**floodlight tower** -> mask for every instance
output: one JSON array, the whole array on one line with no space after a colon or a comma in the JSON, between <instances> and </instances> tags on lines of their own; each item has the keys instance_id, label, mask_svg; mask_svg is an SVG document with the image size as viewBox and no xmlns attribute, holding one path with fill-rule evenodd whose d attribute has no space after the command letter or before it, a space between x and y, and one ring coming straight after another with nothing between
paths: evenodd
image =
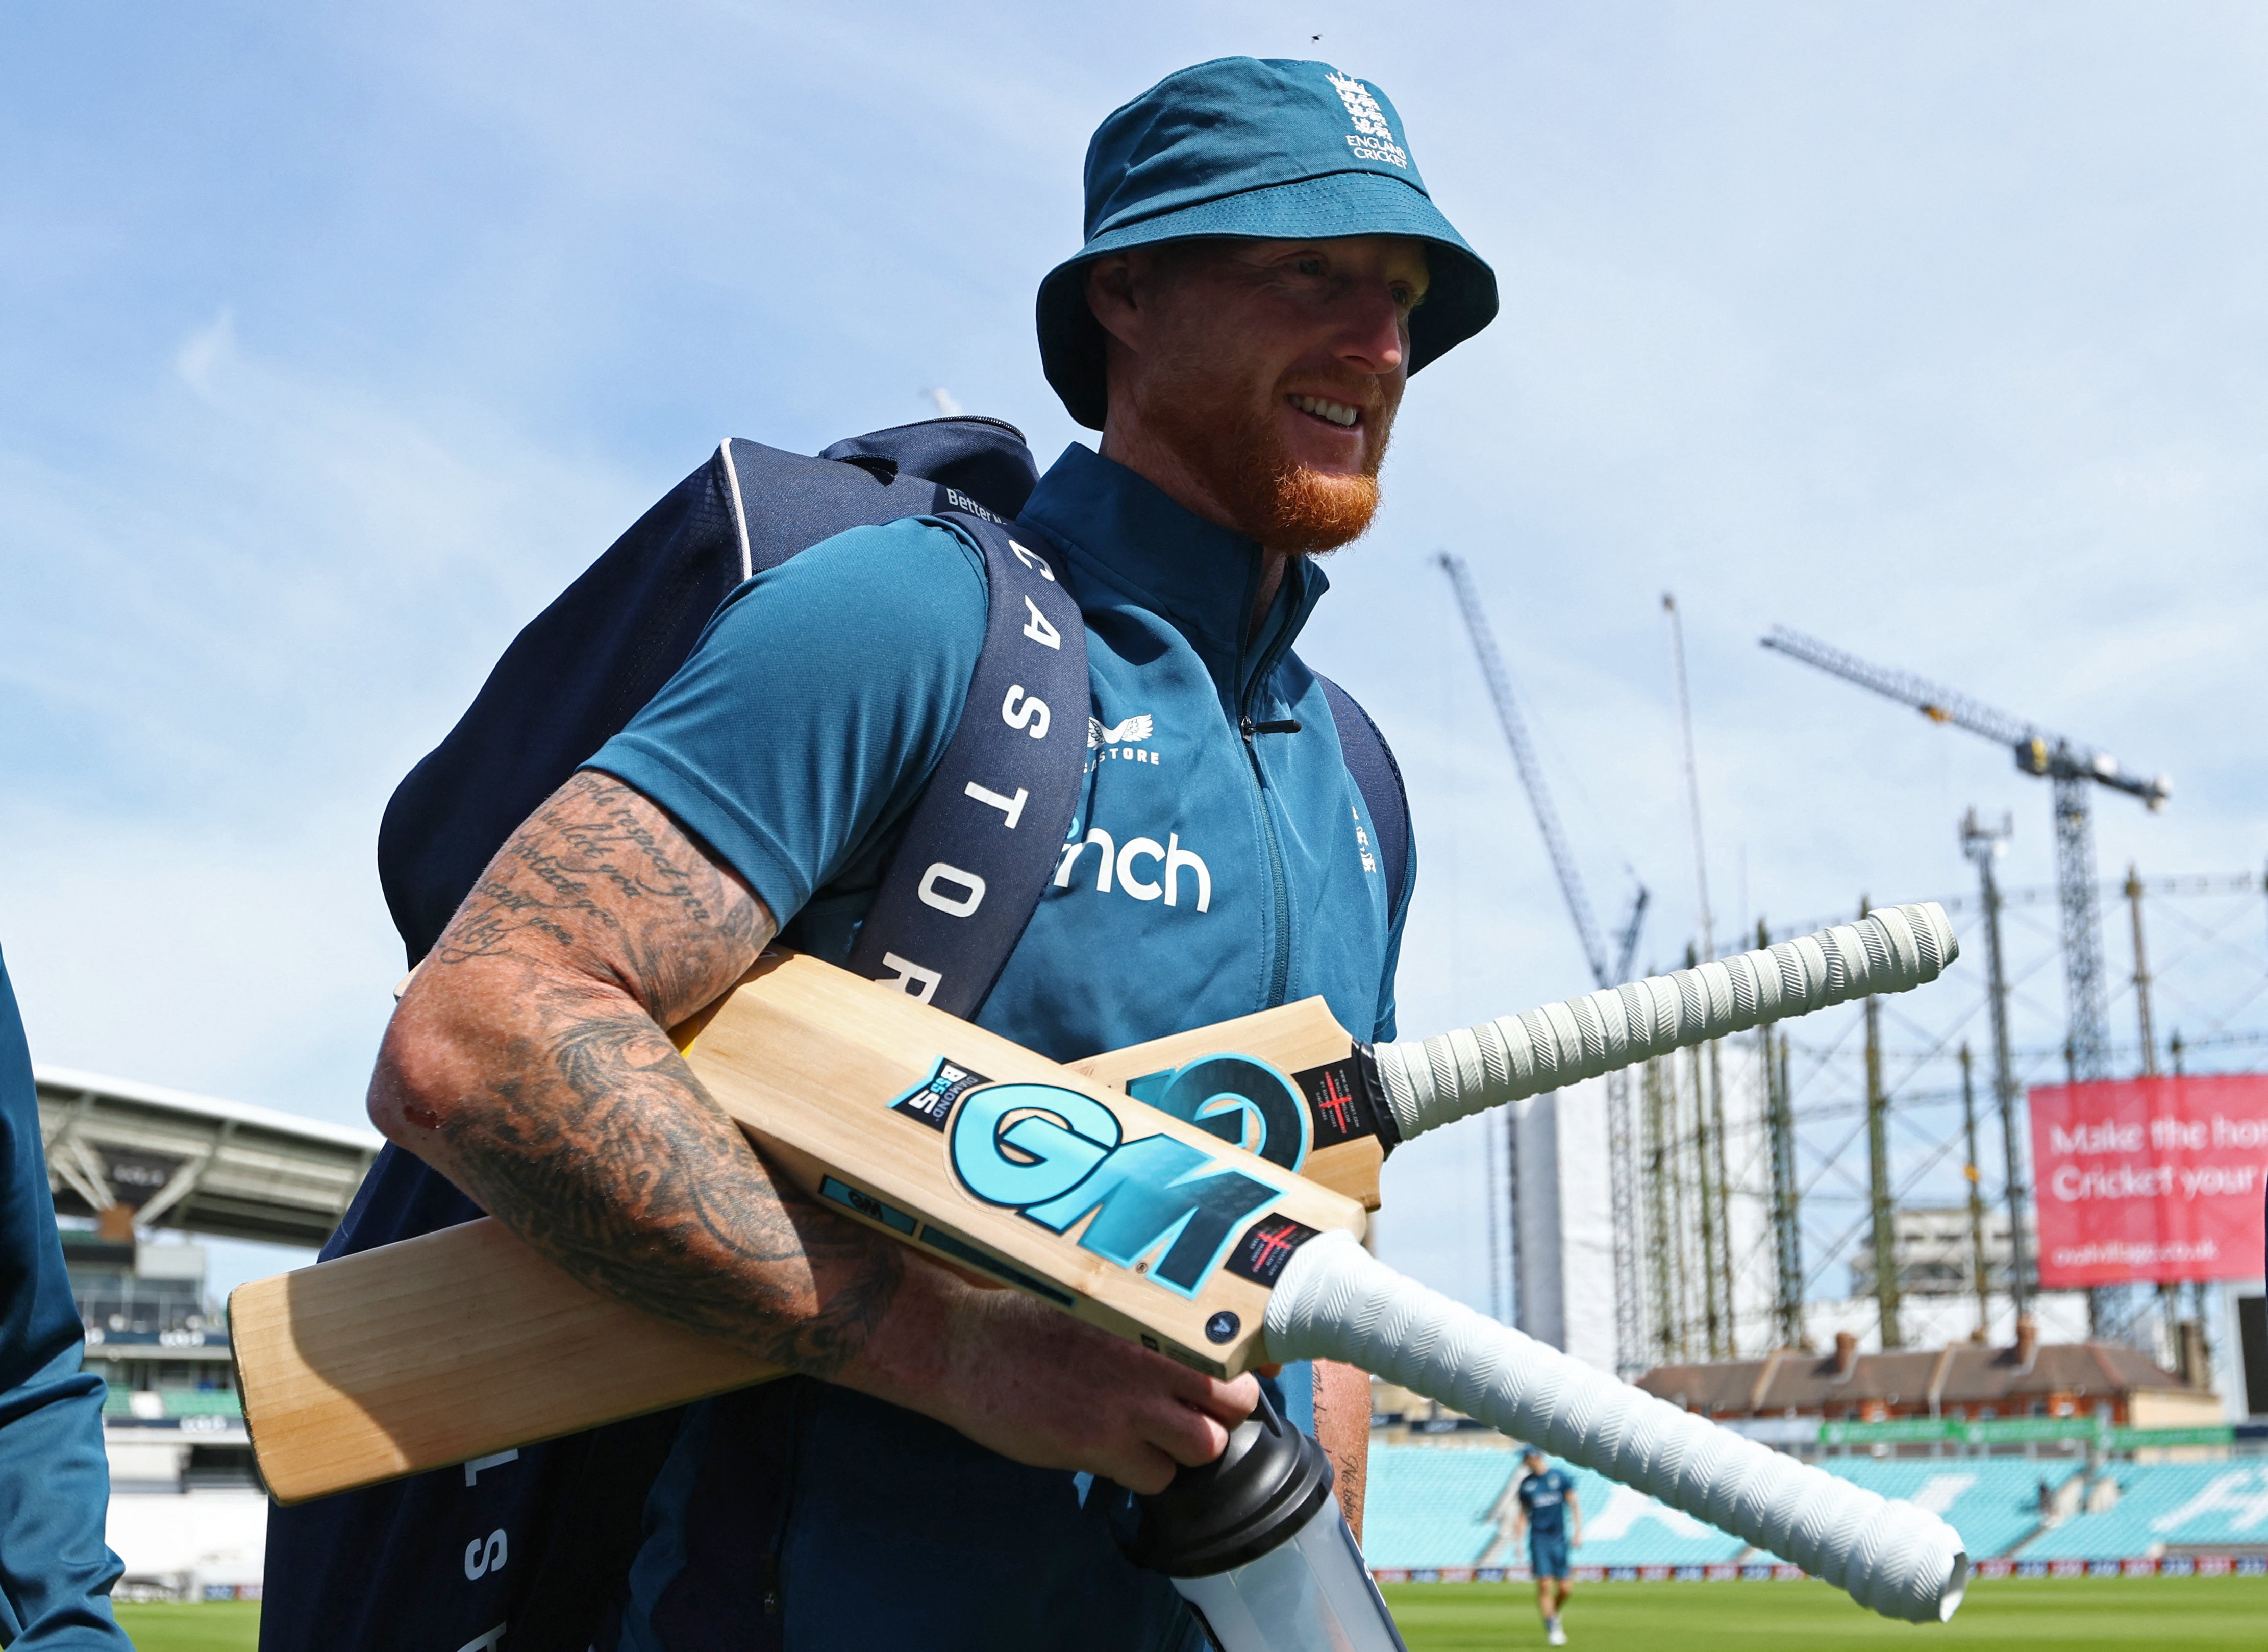
<instances>
[{"instance_id":1,"label":"floodlight tower","mask_svg":"<svg viewBox=\"0 0 2268 1652\"><path fill-rule=\"evenodd\" d=\"M2069 1026L2070 1071L2077 1080L2110 1077L2102 939L2089 801L2092 786L2102 785L2138 796L2153 812L2163 808L2170 788L2166 776L2145 779L2123 770L2114 757L1909 673L1879 667L1806 635L1777 625L1761 645L1916 709L1934 722L1955 726L2009 747L2020 771L2051 779Z\"/></svg>"},{"instance_id":2,"label":"floodlight tower","mask_svg":"<svg viewBox=\"0 0 2268 1652\"><path fill-rule=\"evenodd\" d=\"M2020 1320L2026 1315L2029 1284L2023 1214L2027 1200L2022 1141L2018 1131L2017 1100L2008 1019L2008 989L2001 941L2001 898L1995 866L2014 830L2012 818L2005 814L1998 829L1990 826L1970 808L1961 825L1962 849L1978 870L1986 946L1990 1022L1993 1045L1994 1092L2003 1134L2005 1167L2004 1193L2011 1227L2010 1287L2013 1314Z\"/></svg>"},{"instance_id":3,"label":"floodlight tower","mask_svg":"<svg viewBox=\"0 0 2268 1652\"><path fill-rule=\"evenodd\" d=\"M1468 566L1461 557L1444 550L1435 558L1449 579L1503 733L1527 793L1574 928L1597 987L1609 989L1627 980L1650 895L1640 883L1611 955L1598 925ZM1607 1075L1609 1133L1609 1191L1613 1229L1617 1368L1632 1376L1646 1366L1646 1327L1636 1243L1638 1229L1637 1148L1627 1072Z\"/></svg>"}]
</instances>

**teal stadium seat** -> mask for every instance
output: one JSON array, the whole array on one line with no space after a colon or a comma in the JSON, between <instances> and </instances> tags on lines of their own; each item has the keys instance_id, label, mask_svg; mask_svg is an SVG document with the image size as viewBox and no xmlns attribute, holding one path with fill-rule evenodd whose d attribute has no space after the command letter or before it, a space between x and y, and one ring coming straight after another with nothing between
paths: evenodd
<instances>
[{"instance_id":1,"label":"teal stadium seat","mask_svg":"<svg viewBox=\"0 0 2268 1652\"><path fill-rule=\"evenodd\" d=\"M2023 1548L2022 1560L2112 1560L2144 1557L2168 1548L2256 1547L2268 1542L2268 1462L2235 1460L2205 1464L2113 1464L2109 1471L2122 1488L2118 1506L2102 1515L2077 1515Z\"/></svg>"},{"instance_id":2,"label":"teal stadium seat","mask_svg":"<svg viewBox=\"0 0 2268 1652\"><path fill-rule=\"evenodd\" d=\"M2121 1559L2147 1555L2156 1545L2268 1545L2268 1464L2115 1465L2123 1501L2108 1515L2078 1516L2023 1545L2020 1559ZM1372 1566L1422 1569L1476 1565L1498 1536L1490 1513L1520 1470L1517 1459L1499 1451L1381 1446L1372 1452L1365 1548ZM2037 1530L2037 1486L2043 1479L2052 1490L2082 1470L2067 1459L1984 1458L1890 1459L1830 1457L1820 1464L1830 1472L1884 1495L1916 1502L1947 1519L1962 1533L1973 1560L2001 1556ZM1587 1470L1572 1470L1577 1497L1584 1512L1585 1545L1573 1557L1579 1565L1607 1567L1697 1566L1774 1558L1748 1554L1742 1541ZM1525 1556L1514 1550L1496 1557L1503 1564L1521 1564Z\"/></svg>"},{"instance_id":3,"label":"teal stadium seat","mask_svg":"<svg viewBox=\"0 0 2268 1652\"><path fill-rule=\"evenodd\" d=\"M1962 1535L1973 1560L2001 1555L2038 1525L2037 1487L2043 1479L2054 1489L2077 1471L2070 1460L2004 1458L1873 1459L1862 1457L1826 1457L1820 1464L1829 1471L1885 1496L1913 1501L1948 1521ZM2036 1551L2029 1546L2023 1552L2028 1558Z\"/></svg>"},{"instance_id":4,"label":"teal stadium seat","mask_svg":"<svg viewBox=\"0 0 2268 1652\"><path fill-rule=\"evenodd\" d=\"M1584 1544L1572 1557L1577 1565L1607 1567L1697 1566L1732 1561L1748 1548L1743 1541L1662 1504L1652 1497L1586 1470L1574 1470L1575 1493L1583 1514Z\"/></svg>"},{"instance_id":5,"label":"teal stadium seat","mask_svg":"<svg viewBox=\"0 0 2268 1652\"><path fill-rule=\"evenodd\" d=\"M1520 1459L1505 1451L1382 1445L1371 1452L1364 1545L1366 1560L1374 1567L1424 1569L1476 1565L1498 1536L1491 1511L1521 1470ZM1745 1549L1741 1541L1587 1470L1571 1469L1584 1520L1586 1543L1572 1558L1584 1566L1704 1565L1733 1560ZM1525 1564L1525 1552L1514 1549L1498 1558L1501 1564Z\"/></svg>"},{"instance_id":6,"label":"teal stadium seat","mask_svg":"<svg viewBox=\"0 0 2268 1652\"><path fill-rule=\"evenodd\" d=\"M1498 1535L1489 1515L1521 1464L1511 1452L1499 1449L1450 1449L1408 1446L1380 1446L1370 1451L1364 1534L1365 1558L1373 1567L1436 1568L1474 1565Z\"/></svg>"}]
</instances>

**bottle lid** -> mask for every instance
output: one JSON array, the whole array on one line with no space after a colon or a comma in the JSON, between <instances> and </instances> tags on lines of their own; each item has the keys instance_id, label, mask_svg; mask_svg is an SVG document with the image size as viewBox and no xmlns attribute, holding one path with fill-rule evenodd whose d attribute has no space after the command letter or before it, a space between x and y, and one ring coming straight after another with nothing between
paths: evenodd
<instances>
[{"instance_id":1,"label":"bottle lid","mask_svg":"<svg viewBox=\"0 0 2268 1652\"><path fill-rule=\"evenodd\" d=\"M1334 1476L1329 1458L1317 1442L1289 1424L1272 1405L1264 1391L1248 1420L1232 1430L1223 1456L1211 1464L1181 1469L1163 1493L1137 1498L1142 1521L1126 1551L1135 1564L1175 1577L1207 1576L1234 1569L1266 1553L1295 1534L1330 1493Z\"/></svg>"}]
</instances>

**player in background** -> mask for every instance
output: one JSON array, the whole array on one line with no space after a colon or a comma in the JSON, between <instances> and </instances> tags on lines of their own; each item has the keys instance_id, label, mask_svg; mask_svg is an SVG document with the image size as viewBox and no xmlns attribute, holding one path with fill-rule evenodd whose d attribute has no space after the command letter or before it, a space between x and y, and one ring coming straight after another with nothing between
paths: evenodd
<instances>
[{"instance_id":1,"label":"player in background","mask_svg":"<svg viewBox=\"0 0 2268 1652\"><path fill-rule=\"evenodd\" d=\"M1524 1530L1548 1645L1557 1647L1567 1644L1561 1616L1572 1590L1569 1580L1570 1548L1581 1546L1581 1516L1572 1478L1563 1470L1550 1466L1543 1451L1531 1445L1522 1454L1525 1474L1516 1488L1515 1540Z\"/></svg>"}]
</instances>

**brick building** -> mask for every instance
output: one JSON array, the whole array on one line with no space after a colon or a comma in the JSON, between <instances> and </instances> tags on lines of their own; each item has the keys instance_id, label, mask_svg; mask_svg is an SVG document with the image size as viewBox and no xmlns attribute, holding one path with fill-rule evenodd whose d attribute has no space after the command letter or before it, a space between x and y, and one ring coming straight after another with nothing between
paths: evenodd
<instances>
[{"instance_id":1,"label":"brick building","mask_svg":"<svg viewBox=\"0 0 2268 1652\"><path fill-rule=\"evenodd\" d=\"M2222 1421L2221 1403L2209 1390L2191 1386L2134 1348L2108 1344L2041 1345L2028 1321L2012 1347L1965 1341L1935 1350L1860 1353L1851 1333L1840 1333L1831 1353L1778 1349L1755 1360L1660 1366L1639 1377L1638 1385L1663 1398L1715 1419L1800 1418L1871 1422L1925 1416L1973 1420L2025 1417L2069 1419L2094 1416L2116 1426L2151 1427L2212 1425Z\"/></svg>"}]
</instances>

